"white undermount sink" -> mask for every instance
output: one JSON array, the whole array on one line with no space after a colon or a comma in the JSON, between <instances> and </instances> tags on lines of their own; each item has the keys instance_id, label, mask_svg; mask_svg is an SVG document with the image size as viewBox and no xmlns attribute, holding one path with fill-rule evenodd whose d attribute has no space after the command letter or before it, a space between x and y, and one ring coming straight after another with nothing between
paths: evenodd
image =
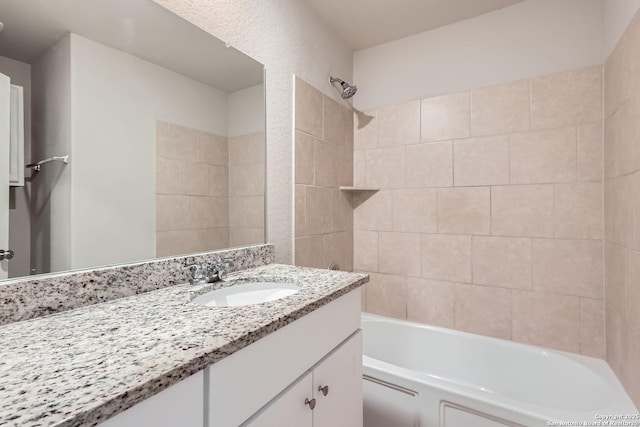
<instances>
[{"instance_id":1,"label":"white undermount sink","mask_svg":"<svg viewBox=\"0 0 640 427\"><path fill-rule=\"evenodd\" d=\"M216 307L229 306L243 306L263 303L277 300L294 294L301 290L301 287L293 283L274 282L264 281L251 282L241 283L212 291L199 296L193 299L192 302L200 305Z\"/></svg>"}]
</instances>

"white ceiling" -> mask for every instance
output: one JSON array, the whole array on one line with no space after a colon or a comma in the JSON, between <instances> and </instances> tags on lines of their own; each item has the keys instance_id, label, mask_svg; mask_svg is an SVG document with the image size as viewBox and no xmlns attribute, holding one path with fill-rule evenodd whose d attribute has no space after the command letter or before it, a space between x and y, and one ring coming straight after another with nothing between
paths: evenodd
<instances>
[{"instance_id":1,"label":"white ceiling","mask_svg":"<svg viewBox=\"0 0 640 427\"><path fill-rule=\"evenodd\" d=\"M339 36L354 50L359 50L454 23L518 3L525 0L304 0L315 10L324 22L336 31Z\"/></svg>"},{"instance_id":2,"label":"white ceiling","mask_svg":"<svg viewBox=\"0 0 640 427\"><path fill-rule=\"evenodd\" d=\"M227 48L223 42L175 15L151 0L0 0L0 21L5 24L0 34L0 55L24 62L30 63L70 32L131 54L228 93L263 83L263 66L237 50Z\"/></svg>"}]
</instances>

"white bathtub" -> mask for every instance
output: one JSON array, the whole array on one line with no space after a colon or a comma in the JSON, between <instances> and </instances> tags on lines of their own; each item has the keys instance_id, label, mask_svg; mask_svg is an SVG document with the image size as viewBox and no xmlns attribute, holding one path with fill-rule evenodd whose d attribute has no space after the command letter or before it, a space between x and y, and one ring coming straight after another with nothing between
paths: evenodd
<instances>
[{"instance_id":1,"label":"white bathtub","mask_svg":"<svg viewBox=\"0 0 640 427\"><path fill-rule=\"evenodd\" d=\"M362 314L364 368L365 427L483 427L572 425L606 425L607 416L628 416L627 421L640 423L639 419L633 418L637 411L607 364L602 360L436 327L371 315ZM559 422L573 422L576 424L563 424Z\"/></svg>"}]
</instances>

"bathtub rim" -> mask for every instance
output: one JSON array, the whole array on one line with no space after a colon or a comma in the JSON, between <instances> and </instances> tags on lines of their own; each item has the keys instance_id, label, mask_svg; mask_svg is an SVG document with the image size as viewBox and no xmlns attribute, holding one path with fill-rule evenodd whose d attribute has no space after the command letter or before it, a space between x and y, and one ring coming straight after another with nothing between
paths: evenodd
<instances>
[{"instance_id":1,"label":"bathtub rim","mask_svg":"<svg viewBox=\"0 0 640 427\"><path fill-rule=\"evenodd\" d=\"M639 413L632 401L605 360L597 358L518 342L494 337L486 336L439 326L431 325L374 314L362 312L361 316L364 341L366 334L366 328L364 323L368 321L394 323L474 340L485 340L534 352L553 353L582 365L594 372L609 388L616 398L609 402L606 407L596 409L592 411L573 411L550 407L505 396L487 393L472 387L446 380L430 377L423 373L374 358L365 354L363 341L363 372L370 369L378 373L383 373L385 378L380 378L385 381L392 382L392 376L396 376L409 383L421 386L435 387L454 394L461 394L465 397L484 404L494 405L504 410L516 412L537 419L547 421L567 421L571 420L588 421L598 421L593 419L593 415L610 413L609 407L614 406L614 413L618 413L617 406L630 408L625 413ZM410 387L405 384L400 386L410 389L415 389L420 387ZM616 403L618 395L624 401Z\"/></svg>"}]
</instances>

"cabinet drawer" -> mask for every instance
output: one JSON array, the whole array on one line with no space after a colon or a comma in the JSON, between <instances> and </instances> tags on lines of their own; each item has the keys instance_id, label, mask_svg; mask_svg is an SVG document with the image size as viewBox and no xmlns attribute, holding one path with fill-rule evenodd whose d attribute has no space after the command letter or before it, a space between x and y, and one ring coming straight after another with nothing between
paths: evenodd
<instances>
[{"instance_id":1,"label":"cabinet drawer","mask_svg":"<svg viewBox=\"0 0 640 427\"><path fill-rule=\"evenodd\" d=\"M208 407L208 427L219 427L239 425L259 410L359 328L361 296L360 290L356 289L256 342L207 368L209 383L207 403Z\"/></svg>"}]
</instances>

